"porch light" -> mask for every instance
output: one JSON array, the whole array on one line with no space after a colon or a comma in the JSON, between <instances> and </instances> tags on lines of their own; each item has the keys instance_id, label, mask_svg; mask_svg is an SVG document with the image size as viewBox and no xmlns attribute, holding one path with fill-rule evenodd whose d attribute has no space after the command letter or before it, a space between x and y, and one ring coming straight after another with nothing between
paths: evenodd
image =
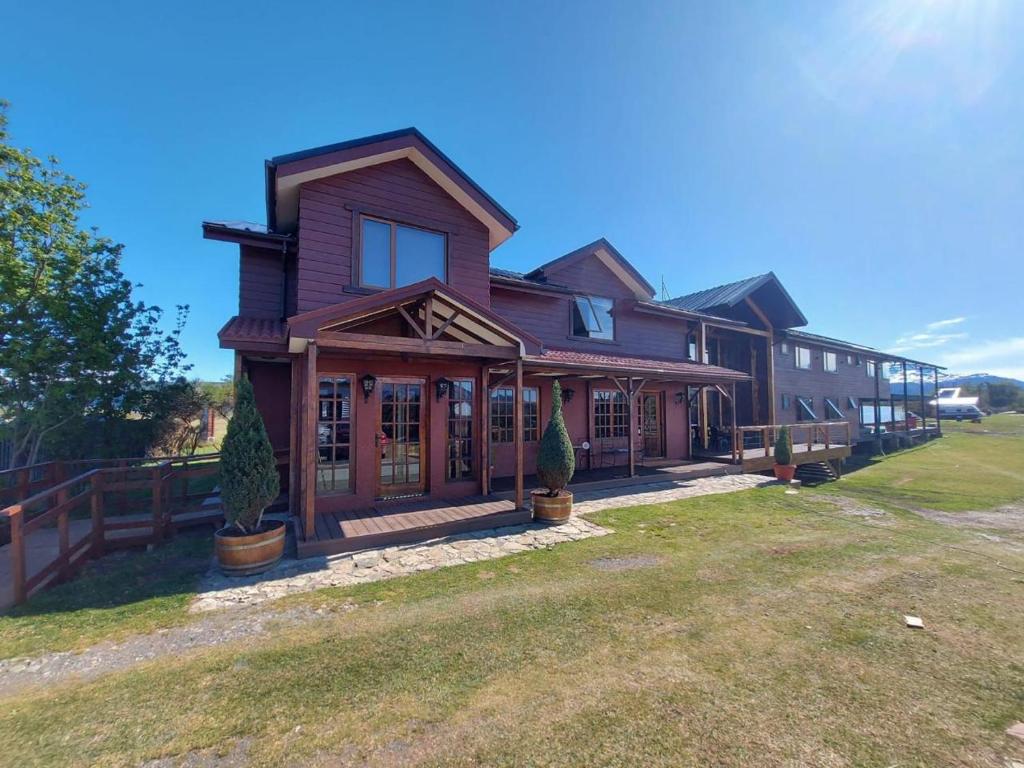
<instances>
[{"instance_id":1,"label":"porch light","mask_svg":"<svg viewBox=\"0 0 1024 768\"><path fill-rule=\"evenodd\" d=\"M680 391L675 394L674 400L675 398L675 403L680 404L684 403L685 397L685 393L682 391Z\"/></svg>"},{"instance_id":2,"label":"porch light","mask_svg":"<svg viewBox=\"0 0 1024 768\"><path fill-rule=\"evenodd\" d=\"M567 387L561 390L563 403L568 403L573 399L574 393L574 389Z\"/></svg>"},{"instance_id":3,"label":"porch light","mask_svg":"<svg viewBox=\"0 0 1024 768\"><path fill-rule=\"evenodd\" d=\"M376 382L376 377L371 374L365 374L360 380L364 396L364 402L368 402L370 396L374 390Z\"/></svg>"},{"instance_id":4,"label":"porch light","mask_svg":"<svg viewBox=\"0 0 1024 768\"><path fill-rule=\"evenodd\" d=\"M439 402L448 395L451 381L444 377L437 379L435 383L436 398Z\"/></svg>"}]
</instances>

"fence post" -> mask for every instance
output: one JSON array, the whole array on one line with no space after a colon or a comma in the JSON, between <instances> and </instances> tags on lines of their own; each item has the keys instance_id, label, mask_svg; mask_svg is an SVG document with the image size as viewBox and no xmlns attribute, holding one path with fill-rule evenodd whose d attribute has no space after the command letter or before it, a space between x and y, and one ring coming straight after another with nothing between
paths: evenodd
<instances>
[{"instance_id":1,"label":"fence post","mask_svg":"<svg viewBox=\"0 0 1024 768\"><path fill-rule=\"evenodd\" d=\"M163 537L163 531L164 521L163 516L161 466L159 465L151 470L152 513L153 543L159 542Z\"/></svg>"},{"instance_id":2,"label":"fence post","mask_svg":"<svg viewBox=\"0 0 1024 768\"><path fill-rule=\"evenodd\" d=\"M59 549L59 559L58 578L61 582L69 576L69 551L70 541L69 530L70 524L69 513L67 509L62 509L57 516ZM63 488L56 493L56 503L59 508L68 501L69 493L68 488Z\"/></svg>"},{"instance_id":3,"label":"fence post","mask_svg":"<svg viewBox=\"0 0 1024 768\"><path fill-rule=\"evenodd\" d=\"M25 586L26 578L26 563L25 540L23 528L24 514L19 504L11 509L10 516L12 581L14 600L16 604L23 604L27 598Z\"/></svg>"},{"instance_id":4,"label":"fence post","mask_svg":"<svg viewBox=\"0 0 1024 768\"><path fill-rule=\"evenodd\" d=\"M18 471L17 489L18 487L16 502L20 502L28 498L30 494L30 477L31 471L28 467L24 467Z\"/></svg>"},{"instance_id":5,"label":"fence post","mask_svg":"<svg viewBox=\"0 0 1024 768\"><path fill-rule=\"evenodd\" d=\"M764 457L768 457L770 454L769 441L769 427L765 426L762 430L762 437L764 453Z\"/></svg>"},{"instance_id":6,"label":"fence post","mask_svg":"<svg viewBox=\"0 0 1024 768\"><path fill-rule=\"evenodd\" d=\"M102 470L96 470L90 479L91 492L90 499L92 550L92 557L98 558L103 556L105 549L105 536L103 510L103 477Z\"/></svg>"}]
</instances>

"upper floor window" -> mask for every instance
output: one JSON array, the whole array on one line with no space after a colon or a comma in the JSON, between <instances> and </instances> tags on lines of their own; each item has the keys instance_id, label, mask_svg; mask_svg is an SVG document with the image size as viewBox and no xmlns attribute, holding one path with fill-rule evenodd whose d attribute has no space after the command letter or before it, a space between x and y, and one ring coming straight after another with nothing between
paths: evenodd
<instances>
[{"instance_id":1,"label":"upper floor window","mask_svg":"<svg viewBox=\"0 0 1024 768\"><path fill-rule=\"evenodd\" d=\"M575 296L572 303L572 335L578 337L609 340L614 340L614 319L612 314L614 303L612 299L594 296Z\"/></svg>"},{"instance_id":2,"label":"upper floor window","mask_svg":"<svg viewBox=\"0 0 1024 768\"><path fill-rule=\"evenodd\" d=\"M788 355L789 353L789 344L786 342L782 342L780 345L780 350L781 354Z\"/></svg>"},{"instance_id":3,"label":"upper floor window","mask_svg":"<svg viewBox=\"0 0 1024 768\"><path fill-rule=\"evenodd\" d=\"M358 268L359 284L366 287L393 288L411 284L434 276L442 281L446 281L446 236L441 233L363 216L361 220L361 243Z\"/></svg>"},{"instance_id":4,"label":"upper floor window","mask_svg":"<svg viewBox=\"0 0 1024 768\"><path fill-rule=\"evenodd\" d=\"M838 373L838 361L837 354L834 352L825 351L823 355L823 364L825 372Z\"/></svg>"},{"instance_id":5,"label":"upper floor window","mask_svg":"<svg viewBox=\"0 0 1024 768\"><path fill-rule=\"evenodd\" d=\"M795 353L795 364L798 369L811 369L811 353L809 348L798 346L794 347Z\"/></svg>"},{"instance_id":6,"label":"upper floor window","mask_svg":"<svg viewBox=\"0 0 1024 768\"><path fill-rule=\"evenodd\" d=\"M868 360L865 365L865 369L867 377L871 378L875 378L875 374L876 372L875 368L876 362Z\"/></svg>"}]
</instances>

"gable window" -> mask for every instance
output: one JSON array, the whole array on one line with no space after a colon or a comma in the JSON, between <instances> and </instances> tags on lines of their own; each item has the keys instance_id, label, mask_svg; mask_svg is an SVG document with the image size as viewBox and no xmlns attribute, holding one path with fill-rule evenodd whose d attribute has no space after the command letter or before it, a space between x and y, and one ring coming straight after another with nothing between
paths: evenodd
<instances>
[{"instance_id":1,"label":"gable window","mask_svg":"<svg viewBox=\"0 0 1024 768\"><path fill-rule=\"evenodd\" d=\"M866 374L868 378L875 378L875 373L876 371L875 366L875 362L868 360L865 364L865 368Z\"/></svg>"},{"instance_id":2,"label":"gable window","mask_svg":"<svg viewBox=\"0 0 1024 768\"><path fill-rule=\"evenodd\" d=\"M594 296L575 296L572 303L572 335L576 337L609 340L614 340L614 319L612 313L614 303L612 299Z\"/></svg>"},{"instance_id":3,"label":"gable window","mask_svg":"<svg viewBox=\"0 0 1024 768\"><path fill-rule=\"evenodd\" d=\"M628 408L625 396L620 391L604 390L595 390L593 394L593 405L594 437L600 439L627 437L629 429L629 419Z\"/></svg>"},{"instance_id":4,"label":"gable window","mask_svg":"<svg viewBox=\"0 0 1024 768\"><path fill-rule=\"evenodd\" d=\"M795 346L795 364L798 369L811 369L811 353L809 348L799 346Z\"/></svg>"},{"instance_id":5,"label":"gable window","mask_svg":"<svg viewBox=\"0 0 1024 768\"><path fill-rule=\"evenodd\" d=\"M838 361L837 354L834 352L825 351L823 355L823 364L825 372L838 373Z\"/></svg>"},{"instance_id":6,"label":"gable window","mask_svg":"<svg viewBox=\"0 0 1024 768\"><path fill-rule=\"evenodd\" d=\"M364 216L361 220L361 237L358 269L359 283L363 287L394 288L415 283L431 277L446 281L446 236L442 233Z\"/></svg>"},{"instance_id":7,"label":"gable window","mask_svg":"<svg viewBox=\"0 0 1024 768\"><path fill-rule=\"evenodd\" d=\"M797 396L797 421L816 421L817 417L813 409L813 399L809 397L805 397Z\"/></svg>"},{"instance_id":8,"label":"gable window","mask_svg":"<svg viewBox=\"0 0 1024 768\"><path fill-rule=\"evenodd\" d=\"M830 419L843 419L844 415L834 400L829 398L825 398L826 412L826 417Z\"/></svg>"}]
</instances>

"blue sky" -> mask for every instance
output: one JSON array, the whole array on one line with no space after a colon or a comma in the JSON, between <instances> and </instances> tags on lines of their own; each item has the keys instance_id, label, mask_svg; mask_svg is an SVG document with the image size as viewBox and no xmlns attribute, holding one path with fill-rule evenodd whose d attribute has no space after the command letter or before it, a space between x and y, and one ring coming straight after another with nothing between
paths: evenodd
<instances>
[{"instance_id":1,"label":"blue sky","mask_svg":"<svg viewBox=\"0 0 1024 768\"><path fill-rule=\"evenodd\" d=\"M957 372L985 371L1024 377L1024 258L1024 5L1013 0L903 0L824 3L771 1L738 3L189 3L16 3L4 10L6 34L0 52L0 96L10 99L15 142L60 157L68 171L89 184L88 222L127 246L124 268L148 302L193 307L184 342L197 374L213 378L230 372L231 354L217 349L215 332L237 309L237 255L233 246L200 239L203 218L263 219L263 159L273 155L410 125L423 131L520 220L521 231L492 254L493 265L524 270L604 235L650 279L675 295L774 269L811 321L808 329L950 365Z\"/></svg>"}]
</instances>

